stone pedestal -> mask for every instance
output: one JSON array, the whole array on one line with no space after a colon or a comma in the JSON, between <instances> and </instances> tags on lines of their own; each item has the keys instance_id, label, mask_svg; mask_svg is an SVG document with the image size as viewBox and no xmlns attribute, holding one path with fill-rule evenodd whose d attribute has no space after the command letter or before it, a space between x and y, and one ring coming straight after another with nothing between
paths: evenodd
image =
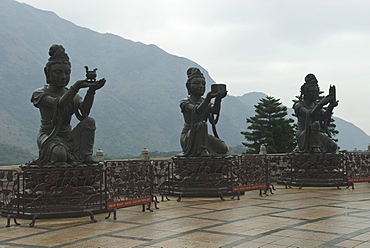
<instances>
[{"instance_id":1,"label":"stone pedestal","mask_svg":"<svg viewBox=\"0 0 370 248\"><path fill-rule=\"evenodd\" d=\"M95 158L97 162L104 162L104 154L103 150L99 148L96 152L96 154Z\"/></svg>"},{"instance_id":2,"label":"stone pedestal","mask_svg":"<svg viewBox=\"0 0 370 248\"><path fill-rule=\"evenodd\" d=\"M148 160L150 159L149 154L149 152L147 148L145 146L142 150L142 152L140 158L142 160Z\"/></svg>"},{"instance_id":3,"label":"stone pedestal","mask_svg":"<svg viewBox=\"0 0 370 248\"><path fill-rule=\"evenodd\" d=\"M318 153L316 154L292 154L287 156L288 167L283 172L281 176L278 180L278 183L288 185L303 187L304 186L318 187L335 186L339 188L339 186L348 186L346 174L346 170L341 162L342 158L340 154L334 154Z\"/></svg>"},{"instance_id":4,"label":"stone pedestal","mask_svg":"<svg viewBox=\"0 0 370 248\"><path fill-rule=\"evenodd\" d=\"M231 159L221 157L217 158L206 157L200 158L178 157L174 157L171 166L171 172L168 181L168 194L180 196L212 197L217 196L222 197L226 195L232 195L231 172Z\"/></svg>"}]
</instances>

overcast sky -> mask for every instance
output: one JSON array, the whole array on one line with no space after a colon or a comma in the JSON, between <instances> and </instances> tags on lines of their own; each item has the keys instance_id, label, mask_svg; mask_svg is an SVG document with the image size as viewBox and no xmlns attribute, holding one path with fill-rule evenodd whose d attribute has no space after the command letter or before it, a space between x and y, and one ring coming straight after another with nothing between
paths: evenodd
<instances>
[{"instance_id":1,"label":"overcast sky","mask_svg":"<svg viewBox=\"0 0 370 248\"><path fill-rule=\"evenodd\" d=\"M280 99L283 104L292 107L292 100L297 95L307 73L314 73L319 81L320 87L327 95L330 84L336 86L339 105L334 111L334 115L351 122L370 135L370 83L370 1L366 0L184 0L19 0L40 9L52 11L62 18L101 33L112 33L131 40L156 45L171 54L187 58L198 63L205 68L216 82L227 84L230 95L238 96L248 92L256 91L263 92L270 96Z\"/></svg>"}]
</instances>

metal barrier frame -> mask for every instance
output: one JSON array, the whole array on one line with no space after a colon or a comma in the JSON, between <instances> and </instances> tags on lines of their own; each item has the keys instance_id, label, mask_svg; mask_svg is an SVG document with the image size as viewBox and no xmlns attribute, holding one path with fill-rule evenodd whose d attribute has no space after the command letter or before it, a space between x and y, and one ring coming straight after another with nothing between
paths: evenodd
<instances>
[{"instance_id":1,"label":"metal barrier frame","mask_svg":"<svg viewBox=\"0 0 370 248\"><path fill-rule=\"evenodd\" d=\"M146 160L124 161L114 160L116 161L110 161L105 163L105 195L104 199L106 208L108 212L107 220L113 211L114 215L114 219L117 220L117 209L137 205L142 205L142 211L148 210L152 212L151 205L152 201L154 204L156 209L158 209L157 205L157 201L153 193L153 167L151 162ZM145 209L145 204L148 207Z\"/></svg>"},{"instance_id":2,"label":"metal barrier frame","mask_svg":"<svg viewBox=\"0 0 370 248\"><path fill-rule=\"evenodd\" d=\"M16 217L33 219L29 226L34 226L36 218L84 216L90 215L91 220L95 222L94 213L108 212L107 219L113 211L115 220L117 209L136 205L143 205L142 211L148 210L152 212L151 203L158 209L156 193L162 196L162 201L170 195L177 196L179 202L183 196L219 196L223 201L226 194L238 199L240 195L249 190L260 190L260 195L267 195L268 190L273 195L274 183L284 184L286 187L297 186L337 186L345 185L354 187L354 182L370 182L370 153L343 153L345 154L249 155L232 156L225 158L186 158L167 160L119 160L107 161L99 166L93 167L59 168L50 168L38 169L22 167L22 171L12 170L0 170L0 205L1 215L7 218L7 228L10 224L10 220L14 218L14 223L18 225Z\"/></svg>"}]
</instances>

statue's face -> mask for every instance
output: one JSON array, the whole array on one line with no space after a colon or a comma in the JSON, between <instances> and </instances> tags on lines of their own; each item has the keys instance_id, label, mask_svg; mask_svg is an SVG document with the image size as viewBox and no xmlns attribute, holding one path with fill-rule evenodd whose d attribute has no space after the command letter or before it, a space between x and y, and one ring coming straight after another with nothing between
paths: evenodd
<instances>
[{"instance_id":1,"label":"statue's face","mask_svg":"<svg viewBox=\"0 0 370 248\"><path fill-rule=\"evenodd\" d=\"M319 95L319 91L318 86L314 85L312 86L310 86L307 90L306 94L306 98L311 100L312 101L316 101L318 99Z\"/></svg>"},{"instance_id":2,"label":"statue's face","mask_svg":"<svg viewBox=\"0 0 370 248\"><path fill-rule=\"evenodd\" d=\"M204 94L205 90L205 88L206 84L205 79L201 78L195 78L191 83L190 90L190 94L193 94L198 96L202 96Z\"/></svg>"},{"instance_id":3,"label":"statue's face","mask_svg":"<svg viewBox=\"0 0 370 248\"><path fill-rule=\"evenodd\" d=\"M53 86L58 88L62 88L68 85L70 78L71 69L70 65L66 64L54 64L50 67L49 74L49 84Z\"/></svg>"}]
</instances>

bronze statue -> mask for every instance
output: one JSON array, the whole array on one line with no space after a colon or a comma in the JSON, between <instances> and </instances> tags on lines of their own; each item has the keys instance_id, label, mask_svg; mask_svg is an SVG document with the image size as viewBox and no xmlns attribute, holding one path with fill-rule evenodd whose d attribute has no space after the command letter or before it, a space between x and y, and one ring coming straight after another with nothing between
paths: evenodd
<instances>
[{"instance_id":1,"label":"bronze statue","mask_svg":"<svg viewBox=\"0 0 370 248\"><path fill-rule=\"evenodd\" d=\"M95 162L92 157L95 132L95 121L89 115L94 99L95 91L103 87L106 81L104 78L97 81L93 77L77 81L67 89L68 82L69 84L71 69L71 64L63 46L54 44L50 48L49 53L50 57L44 69L47 85L34 91L31 100L35 107L39 109L41 117L41 125L37 139L39 151L39 158L30 163L42 167L46 165L57 166L55 167L85 164L91 164ZM70 124L73 113L80 121L73 130ZM84 98L78 95L78 91L82 88L88 88Z\"/></svg>"},{"instance_id":2,"label":"bronze statue","mask_svg":"<svg viewBox=\"0 0 370 248\"><path fill-rule=\"evenodd\" d=\"M178 156L193 157L218 156L223 156L228 154L228 148L224 142L219 138L216 130L216 126L219 116L221 105L221 99L227 96L226 85L222 84L216 84L212 85L212 91L208 92L205 98L202 97L205 92L206 83L203 75L198 68L189 68L187 71L188 78L186 84L189 96L180 102L180 107L183 114L184 122L184 126L181 135L180 141L183 151L184 152ZM214 135L215 136L208 134L207 121L211 123ZM213 98L215 99L213 105L211 101Z\"/></svg>"},{"instance_id":3,"label":"bronze statue","mask_svg":"<svg viewBox=\"0 0 370 248\"><path fill-rule=\"evenodd\" d=\"M335 86L330 86L329 90L329 94L320 100L318 100L319 96L319 88L317 78L312 74L308 74L305 78L305 82L301 87L301 95L299 100L292 106L298 119L298 125L296 133L297 146L294 152L307 153L335 153L337 149L337 145L333 140L328 130L328 126L332 115L333 108L337 106L338 102L336 99L336 93ZM325 110L325 105L328 105Z\"/></svg>"}]
</instances>

